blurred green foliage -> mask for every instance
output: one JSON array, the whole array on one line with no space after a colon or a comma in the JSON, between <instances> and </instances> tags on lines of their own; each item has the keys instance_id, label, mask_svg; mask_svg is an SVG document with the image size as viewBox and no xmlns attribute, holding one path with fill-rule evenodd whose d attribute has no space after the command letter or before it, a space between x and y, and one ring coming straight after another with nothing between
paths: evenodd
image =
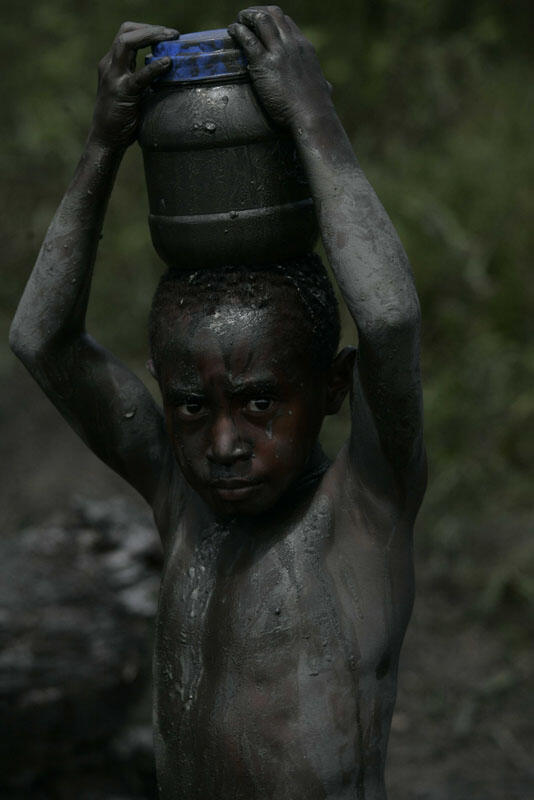
<instances>
[{"instance_id":1,"label":"blurred green foliage","mask_svg":"<svg viewBox=\"0 0 534 800\"><path fill-rule=\"evenodd\" d=\"M533 544L524 541L533 528L534 408L534 283L532 272L534 197L534 67L530 52L534 5L526 0L334 0L326 5L315 0L288 0L285 7L315 44L357 154L399 230L415 270L424 316L423 356L430 486L419 524L419 544L431 576L452 586L474 586L482 613L492 613L513 586L520 601L533 599L532 579L525 576L526 565L533 562ZM4 263L0 308L4 332L48 223L73 170L88 128L96 82L96 63L106 51L120 22L129 19L174 25L184 32L226 26L240 9L224 0L178 7L159 0L50 0L32 6L12 5L2 28L2 171L4 176L1 241ZM133 363L144 356L147 308L161 266L151 248L146 221L146 201L140 153L133 147L126 158L111 202L98 261L89 324L94 334ZM331 423L326 433L331 447L346 434L346 419Z\"/></svg>"}]
</instances>

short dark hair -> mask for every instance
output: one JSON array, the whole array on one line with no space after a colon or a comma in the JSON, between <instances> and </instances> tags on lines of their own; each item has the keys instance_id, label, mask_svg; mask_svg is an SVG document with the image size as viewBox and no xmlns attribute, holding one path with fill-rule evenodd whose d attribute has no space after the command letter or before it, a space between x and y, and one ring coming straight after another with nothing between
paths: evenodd
<instances>
[{"instance_id":1,"label":"short dark hair","mask_svg":"<svg viewBox=\"0 0 534 800\"><path fill-rule=\"evenodd\" d=\"M159 371L159 344L162 321L170 314L176 315L181 309L193 307L210 316L224 301L239 302L249 307L259 309L268 307L277 296L286 298L289 291L296 302L284 303L279 313L285 313L293 321L297 313L299 324L299 333L304 334L306 351L310 356L312 365L319 370L328 369L336 355L340 336L340 322L338 302L324 266L318 255L311 253L299 258L263 265L231 265L192 271L181 271L169 269L160 280L153 299L149 321L149 337L151 354L156 370Z\"/></svg>"}]
</instances>

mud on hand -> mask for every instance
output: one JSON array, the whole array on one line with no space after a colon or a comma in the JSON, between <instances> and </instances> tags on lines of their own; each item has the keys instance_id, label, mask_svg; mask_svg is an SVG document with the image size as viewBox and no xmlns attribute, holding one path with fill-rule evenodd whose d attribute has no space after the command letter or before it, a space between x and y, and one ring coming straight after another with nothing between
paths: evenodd
<instances>
[{"instance_id":1,"label":"mud on hand","mask_svg":"<svg viewBox=\"0 0 534 800\"><path fill-rule=\"evenodd\" d=\"M332 109L331 87L324 77L315 49L292 20L277 6L250 7L238 14L237 22L229 26L228 31L246 54L249 64L248 68L253 84L261 102L268 114L278 123L293 128L304 120Z\"/></svg>"},{"instance_id":2,"label":"mud on hand","mask_svg":"<svg viewBox=\"0 0 534 800\"><path fill-rule=\"evenodd\" d=\"M133 22L125 22L121 26L108 53L101 59L98 69L98 88L91 132L92 137L101 143L115 149L125 149L135 140L139 121L139 108L141 98L154 79L168 70L171 63L169 58L159 59L136 71L136 56L139 49L161 42L179 38L179 32L175 29Z\"/></svg>"}]
</instances>

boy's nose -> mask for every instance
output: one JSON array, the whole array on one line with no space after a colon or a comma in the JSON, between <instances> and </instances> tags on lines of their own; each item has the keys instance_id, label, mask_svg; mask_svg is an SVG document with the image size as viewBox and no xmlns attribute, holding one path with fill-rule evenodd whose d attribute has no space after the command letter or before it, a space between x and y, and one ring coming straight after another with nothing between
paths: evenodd
<instances>
[{"instance_id":1,"label":"boy's nose","mask_svg":"<svg viewBox=\"0 0 534 800\"><path fill-rule=\"evenodd\" d=\"M215 463L226 465L231 464L238 460L249 458L251 454L251 446L245 442L240 435L237 427L232 419L228 417L220 417L214 424L212 428L209 447L207 452L207 456L209 460Z\"/></svg>"}]
</instances>

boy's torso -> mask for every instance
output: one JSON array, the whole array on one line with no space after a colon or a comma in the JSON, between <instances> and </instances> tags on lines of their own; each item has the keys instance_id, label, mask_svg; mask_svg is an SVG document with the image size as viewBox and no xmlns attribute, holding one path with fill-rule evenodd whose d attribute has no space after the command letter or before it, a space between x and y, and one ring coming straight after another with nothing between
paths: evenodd
<instances>
[{"instance_id":1,"label":"boy's torso","mask_svg":"<svg viewBox=\"0 0 534 800\"><path fill-rule=\"evenodd\" d=\"M278 516L247 524L217 524L186 491L174 533L169 538L159 606L155 652L156 753L161 796L166 798L314 800L320 798L384 798L383 773L388 732L394 704L398 655L411 609L413 593L410 533L392 507L371 497L347 475L346 459L341 455L318 483Z\"/></svg>"}]
</instances>

